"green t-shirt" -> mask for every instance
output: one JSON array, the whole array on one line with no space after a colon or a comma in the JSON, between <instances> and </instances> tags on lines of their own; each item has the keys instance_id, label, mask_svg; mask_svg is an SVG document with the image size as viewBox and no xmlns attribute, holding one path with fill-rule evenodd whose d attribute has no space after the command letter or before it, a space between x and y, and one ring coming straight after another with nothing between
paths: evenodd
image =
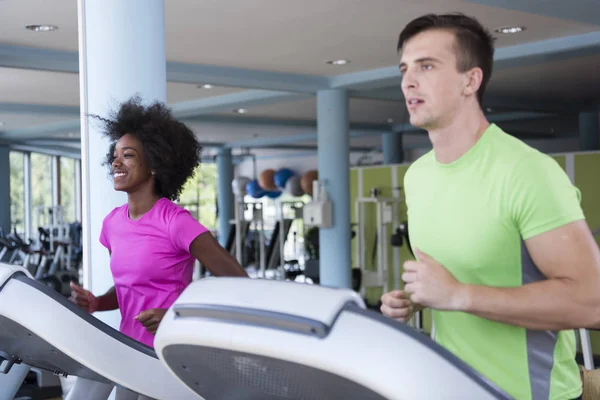
<instances>
[{"instance_id":1,"label":"green t-shirt","mask_svg":"<svg viewBox=\"0 0 600 400\"><path fill-rule=\"evenodd\" d=\"M493 123L477 143L457 161L447 164L438 163L432 150L411 165L404 179L411 244L431 256L443 265L461 282L496 287L514 287L546 279L533 262L524 244L525 240L565 224L584 218L580 203L580 193L556 161L504 132ZM582 387L575 358L575 331L550 331L530 330L481 318L467 313L434 311L435 340L516 399L572 399L581 395Z\"/></svg>"}]
</instances>

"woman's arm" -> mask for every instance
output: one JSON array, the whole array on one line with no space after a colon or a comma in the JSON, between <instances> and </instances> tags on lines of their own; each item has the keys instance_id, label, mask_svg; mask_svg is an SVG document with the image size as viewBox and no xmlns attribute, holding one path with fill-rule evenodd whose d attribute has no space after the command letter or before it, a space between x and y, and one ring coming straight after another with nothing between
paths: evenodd
<instances>
[{"instance_id":1,"label":"woman's arm","mask_svg":"<svg viewBox=\"0 0 600 400\"><path fill-rule=\"evenodd\" d=\"M115 287L113 286L103 295L97 297L97 304L96 311L110 311L114 310L119 309L119 306L116 293Z\"/></svg>"},{"instance_id":2,"label":"woman's arm","mask_svg":"<svg viewBox=\"0 0 600 400\"><path fill-rule=\"evenodd\" d=\"M213 236L210 232L206 232L196 237L192 242L190 246L190 253L198 260L215 276L227 276L248 277L247 273L240 265L235 258L224 249Z\"/></svg>"}]
</instances>

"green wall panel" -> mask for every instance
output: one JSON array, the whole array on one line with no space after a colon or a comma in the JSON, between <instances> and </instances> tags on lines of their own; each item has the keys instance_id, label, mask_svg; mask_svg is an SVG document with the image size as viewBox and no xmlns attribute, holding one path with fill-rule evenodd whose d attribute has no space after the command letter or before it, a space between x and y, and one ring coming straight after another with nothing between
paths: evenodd
<instances>
[{"instance_id":1,"label":"green wall panel","mask_svg":"<svg viewBox=\"0 0 600 400\"><path fill-rule=\"evenodd\" d=\"M376 249L377 241L382 239L377 237L376 231L377 223L377 214L375 204L364 204L363 223L365 224L361 227L365 235L365 240L366 264L364 267L366 270L373 271L377 269L378 258L376 254ZM387 197L392 195L392 187L391 176L392 178L391 166L383 166L379 167L366 167L362 169L362 187L360 191L361 197L369 197L372 188L379 188L381 196ZM383 293L381 288L369 288L366 292L366 299L369 304L377 305Z\"/></svg>"},{"instance_id":2,"label":"green wall panel","mask_svg":"<svg viewBox=\"0 0 600 400\"><path fill-rule=\"evenodd\" d=\"M600 154L594 153L592 154L576 154L574 157L575 185L581 190L581 205L590 229L594 230L600 226L600 187L597 175L600 170ZM594 354L600 354L600 332L590 332L591 341ZM596 238L596 242L600 245L599 234Z\"/></svg>"},{"instance_id":3,"label":"green wall panel","mask_svg":"<svg viewBox=\"0 0 600 400\"><path fill-rule=\"evenodd\" d=\"M551 157L554 158L563 169L566 169L566 157L563 155L557 155Z\"/></svg>"},{"instance_id":4,"label":"green wall panel","mask_svg":"<svg viewBox=\"0 0 600 400\"><path fill-rule=\"evenodd\" d=\"M351 224L356 223L355 218L355 200L357 197L359 192L358 181L358 169L350 169L350 211L351 213L350 218ZM356 240L352 239L351 242L351 263L352 267L356 266L355 251L356 253Z\"/></svg>"}]
</instances>

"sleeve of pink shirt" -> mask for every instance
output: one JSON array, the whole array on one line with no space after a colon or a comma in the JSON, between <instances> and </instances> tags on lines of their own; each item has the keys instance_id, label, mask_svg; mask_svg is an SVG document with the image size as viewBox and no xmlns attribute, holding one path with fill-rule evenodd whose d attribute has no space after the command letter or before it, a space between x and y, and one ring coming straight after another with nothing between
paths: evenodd
<instances>
[{"instance_id":1,"label":"sleeve of pink shirt","mask_svg":"<svg viewBox=\"0 0 600 400\"><path fill-rule=\"evenodd\" d=\"M104 246L110 251L111 251L111 249L110 244L108 240L108 236L106 230L107 230L106 223L106 218L105 218L102 224L102 226L99 239L100 243Z\"/></svg>"},{"instance_id":2,"label":"sleeve of pink shirt","mask_svg":"<svg viewBox=\"0 0 600 400\"><path fill-rule=\"evenodd\" d=\"M208 229L205 227L192 216L190 212L184 209L182 209L177 211L173 217L169 226L169 232L173 243L175 247L184 251L188 252L192 241L201 234L208 232Z\"/></svg>"}]
</instances>

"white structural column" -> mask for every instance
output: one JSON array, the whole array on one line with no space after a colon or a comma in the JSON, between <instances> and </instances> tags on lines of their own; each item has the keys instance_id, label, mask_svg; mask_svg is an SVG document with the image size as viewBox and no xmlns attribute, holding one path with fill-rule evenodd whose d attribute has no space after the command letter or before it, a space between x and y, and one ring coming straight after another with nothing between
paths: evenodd
<instances>
[{"instance_id":1,"label":"white structural column","mask_svg":"<svg viewBox=\"0 0 600 400\"><path fill-rule=\"evenodd\" d=\"M112 209L125 203L127 199L125 193L115 192L107 170L102 164L110 144L99 130L100 126L90 115L106 116L109 111L118 108L119 104L137 94L146 102L159 101L166 102L166 77L164 0L78 0L79 12L80 95L82 151L82 216L84 247L84 285L96 295L100 295L113 286L109 263L109 254L99 241L103 219ZM115 328L119 326L120 316L119 312L99 313L99 318Z\"/></svg>"}]
</instances>

